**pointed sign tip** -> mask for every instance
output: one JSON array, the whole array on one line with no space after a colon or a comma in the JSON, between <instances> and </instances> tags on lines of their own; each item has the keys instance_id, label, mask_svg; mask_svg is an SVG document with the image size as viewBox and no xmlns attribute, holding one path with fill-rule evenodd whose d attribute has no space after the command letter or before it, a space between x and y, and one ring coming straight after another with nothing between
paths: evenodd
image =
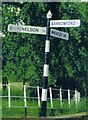
<instances>
[{"instance_id":1,"label":"pointed sign tip","mask_svg":"<svg viewBox=\"0 0 88 120\"><path fill-rule=\"evenodd\" d=\"M51 18L52 16L52 14L50 10L49 10L47 14L47 18Z\"/></svg>"},{"instance_id":2,"label":"pointed sign tip","mask_svg":"<svg viewBox=\"0 0 88 120\"><path fill-rule=\"evenodd\" d=\"M48 13L51 13L51 10L49 10Z\"/></svg>"}]
</instances>

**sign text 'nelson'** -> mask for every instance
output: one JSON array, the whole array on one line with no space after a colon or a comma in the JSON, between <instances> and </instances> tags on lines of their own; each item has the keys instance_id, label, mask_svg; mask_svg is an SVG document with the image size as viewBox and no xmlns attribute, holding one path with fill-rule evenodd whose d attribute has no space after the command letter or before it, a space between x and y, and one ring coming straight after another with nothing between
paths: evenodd
<instances>
[{"instance_id":1,"label":"sign text 'nelson'","mask_svg":"<svg viewBox=\"0 0 88 120\"><path fill-rule=\"evenodd\" d=\"M8 27L8 31L13 32L19 32L23 33L21 32L25 33L38 34L46 35L46 27L39 27L31 26L27 26L17 25L9 24Z\"/></svg>"}]
</instances>

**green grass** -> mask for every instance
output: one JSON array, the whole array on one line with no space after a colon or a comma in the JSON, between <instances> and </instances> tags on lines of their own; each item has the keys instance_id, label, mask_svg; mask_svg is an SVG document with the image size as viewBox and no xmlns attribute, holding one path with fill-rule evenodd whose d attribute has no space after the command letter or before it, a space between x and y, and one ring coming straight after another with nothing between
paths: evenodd
<instances>
[{"instance_id":1,"label":"green grass","mask_svg":"<svg viewBox=\"0 0 88 120\"><path fill-rule=\"evenodd\" d=\"M27 108L27 115L25 115L25 111L24 108L18 108L20 109L16 108L8 108L10 109L6 108L4 108L2 109L3 113L2 114L3 118L19 118L30 117L34 117L32 116L37 117L38 117L39 111L39 109L37 108L33 109L35 108Z\"/></svg>"},{"instance_id":2,"label":"green grass","mask_svg":"<svg viewBox=\"0 0 88 120\"><path fill-rule=\"evenodd\" d=\"M47 109L47 114L48 116L52 116L54 114L56 116L58 116L62 114L65 115L69 114L73 114L82 112L86 112L86 107L85 100L86 99L82 98L78 105L78 107L76 110L75 102L72 102L71 105L71 109L69 109L68 102L66 101L65 100L62 106L63 107L61 110L60 103L60 102L56 100L56 102L54 99L54 109L52 113L50 106L50 101L47 102L48 110ZM20 99L11 99L11 108L7 108L4 106L8 106L8 101L5 97L2 101L2 107L3 105L2 111L2 115L4 118L9 117L23 117L25 116L24 111L24 100ZM27 114L26 117L32 117L30 116L38 117L39 115L39 110L37 102L37 100L32 99L34 100L27 99L27 108L28 106L27 110ZM19 108L16 108L16 106L19 106ZM31 108L34 107L36 108Z\"/></svg>"},{"instance_id":3,"label":"green grass","mask_svg":"<svg viewBox=\"0 0 88 120\"><path fill-rule=\"evenodd\" d=\"M3 118L14 117L24 117L25 116L24 109L24 100L18 99L11 99L11 108L7 108L6 109L6 105L8 107L8 101L6 98L1 101L3 101L2 104L3 108L2 109L2 114ZM25 117L33 116L37 117L39 114L39 109L37 103L37 101L31 100L28 99L27 102L27 108L28 106L27 111L27 116ZM18 108L15 107L19 106L18 107ZM34 107L36 108L31 108Z\"/></svg>"}]
</instances>

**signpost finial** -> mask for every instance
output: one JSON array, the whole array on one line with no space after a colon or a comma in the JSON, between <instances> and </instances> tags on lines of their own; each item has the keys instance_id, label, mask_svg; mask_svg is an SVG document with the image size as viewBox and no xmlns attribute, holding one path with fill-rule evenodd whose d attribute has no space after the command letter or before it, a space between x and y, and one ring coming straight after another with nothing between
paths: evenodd
<instances>
[{"instance_id":1,"label":"signpost finial","mask_svg":"<svg viewBox=\"0 0 88 120\"><path fill-rule=\"evenodd\" d=\"M51 18L52 16L52 14L50 10L49 10L47 14L47 18Z\"/></svg>"}]
</instances>

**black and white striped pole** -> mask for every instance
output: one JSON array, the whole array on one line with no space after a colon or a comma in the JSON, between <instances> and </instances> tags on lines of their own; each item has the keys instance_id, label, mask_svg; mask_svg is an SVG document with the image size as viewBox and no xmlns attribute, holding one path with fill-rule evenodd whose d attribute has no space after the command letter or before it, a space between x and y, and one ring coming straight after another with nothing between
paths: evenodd
<instances>
[{"instance_id":1,"label":"black and white striped pole","mask_svg":"<svg viewBox=\"0 0 88 120\"><path fill-rule=\"evenodd\" d=\"M46 117L47 102L47 94L48 80L48 74L49 64L49 60L50 46L50 20L52 16L52 14L50 10L49 10L47 14L47 29L46 27L47 31L46 29L46 35L45 48L45 60L44 64L43 77L43 82L42 95L41 100L42 102L41 107L41 111L40 116Z\"/></svg>"}]
</instances>

